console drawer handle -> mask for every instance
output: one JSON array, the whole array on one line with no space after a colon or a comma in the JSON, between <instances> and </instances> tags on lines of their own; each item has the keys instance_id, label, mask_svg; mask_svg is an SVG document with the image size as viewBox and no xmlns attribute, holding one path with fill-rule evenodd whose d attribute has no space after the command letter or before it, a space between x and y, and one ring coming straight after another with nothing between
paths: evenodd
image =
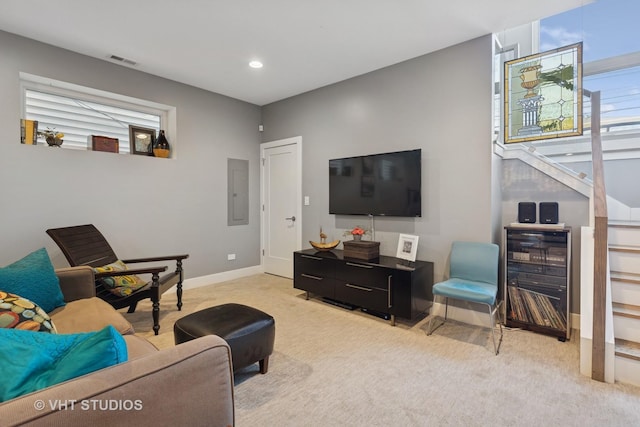
<instances>
[{"instance_id":1,"label":"console drawer handle","mask_svg":"<svg viewBox=\"0 0 640 427\"><path fill-rule=\"evenodd\" d=\"M347 283L345 286L356 289L365 291L370 292L372 291L372 289L359 286L355 285L354 285Z\"/></svg>"},{"instance_id":2,"label":"console drawer handle","mask_svg":"<svg viewBox=\"0 0 640 427\"><path fill-rule=\"evenodd\" d=\"M392 275L389 275L388 278L388 290L387 288L388 294L388 308L392 308Z\"/></svg>"},{"instance_id":3,"label":"console drawer handle","mask_svg":"<svg viewBox=\"0 0 640 427\"><path fill-rule=\"evenodd\" d=\"M304 273L300 275L303 277L308 278L316 280L323 280L323 278L321 277L305 274Z\"/></svg>"},{"instance_id":4,"label":"console drawer handle","mask_svg":"<svg viewBox=\"0 0 640 427\"><path fill-rule=\"evenodd\" d=\"M373 266L357 264L348 262L347 261L346 265L351 266L362 268L371 269L373 268Z\"/></svg>"},{"instance_id":5,"label":"console drawer handle","mask_svg":"<svg viewBox=\"0 0 640 427\"><path fill-rule=\"evenodd\" d=\"M301 255L302 258L304 258L316 260L322 260L322 258L321 257L317 257L308 255Z\"/></svg>"}]
</instances>

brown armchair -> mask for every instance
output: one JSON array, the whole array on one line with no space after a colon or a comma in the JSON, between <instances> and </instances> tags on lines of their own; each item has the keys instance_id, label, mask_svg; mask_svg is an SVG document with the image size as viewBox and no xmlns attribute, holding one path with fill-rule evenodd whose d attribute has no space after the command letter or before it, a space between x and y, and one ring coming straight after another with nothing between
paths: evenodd
<instances>
[{"instance_id":1,"label":"brown armchair","mask_svg":"<svg viewBox=\"0 0 640 427\"><path fill-rule=\"evenodd\" d=\"M159 329L159 304L162 294L173 286L177 284L177 308L181 311L182 303L182 288L183 276L182 261L188 258L188 254L120 260L126 264L147 263L176 260L176 270L160 276L169 268L165 266L157 266L137 268L129 268L125 271L116 271L100 273L96 273L96 295L110 304L117 309L128 307L128 312L133 313L137 306L138 301L149 298L152 302L153 331L157 336ZM93 267L101 267L115 262L119 260L110 245L98 229L92 224L50 229L45 231L60 248L71 266L87 265ZM152 279L144 286L127 296L116 295L104 287L99 278L127 275L141 275L150 274Z\"/></svg>"}]
</instances>

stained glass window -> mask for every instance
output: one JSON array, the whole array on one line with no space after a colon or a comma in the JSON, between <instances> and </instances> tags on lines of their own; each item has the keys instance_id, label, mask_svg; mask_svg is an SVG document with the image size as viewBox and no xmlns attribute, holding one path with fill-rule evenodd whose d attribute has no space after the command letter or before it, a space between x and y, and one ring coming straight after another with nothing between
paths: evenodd
<instances>
[{"instance_id":1,"label":"stained glass window","mask_svg":"<svg viewBox=\"0 0 640 427\"><path fill-rule=\"evenodd\" d=\"M505 62L505 110L505 143L510 143L582 135L583 124L582 117L582 42L572 45L520 58Z\"/></svg>"}]
</instances>

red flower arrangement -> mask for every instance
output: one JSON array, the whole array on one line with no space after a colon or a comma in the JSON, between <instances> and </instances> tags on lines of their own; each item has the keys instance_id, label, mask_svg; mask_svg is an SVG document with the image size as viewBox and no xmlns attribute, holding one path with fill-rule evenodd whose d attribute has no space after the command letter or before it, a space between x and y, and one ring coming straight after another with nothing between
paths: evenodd
<instances>
[{"instance_id":1,"label":"red flower arrangement","mask_svg":"<svg viewBox=\"0 0 640 427\"><path fill-rule=\"evenodd\" d=\"M359 227L354 227L350 232L350 234L355 235L359 235L361 236L365 234L366 232L365 230Z\"/></svg>"},{"instance_id":2,"label":"red flower arrangement","mask_svg":"<svg viewBox=\"0 0 640 427\"><path fill-rule=\"evenodd\" d=\"M357 226L353 228L353 229L345 231L343 235L346 236L350 235L354 236L354 239L359 239L364 235L369 233L369 231L362 228L358 226Z\"/></svg>"}]
</instances>

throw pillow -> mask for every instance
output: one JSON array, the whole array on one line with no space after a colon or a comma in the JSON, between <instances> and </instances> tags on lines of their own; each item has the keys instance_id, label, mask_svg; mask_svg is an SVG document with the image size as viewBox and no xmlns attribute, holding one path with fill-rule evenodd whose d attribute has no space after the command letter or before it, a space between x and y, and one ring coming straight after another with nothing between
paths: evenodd
<instances>
[{"instance_id":1,"label":"throw pillow","mask_svg":"<svg viewBox=\"0 0 640 427\"><path fill-rule=\"evenodd\" d=\"M98 279L98 282L115 295L125 297L130 295L137 290L144 286L146 282L135 275L121 275L119 276L103 277ZM118 259L116 262L105 266L94 268L95 273L121 271L127 271L128 269L125 263Z\"/></svg>"},{"instance_id":2,"label":"throw pillow","mask_svg":"<svg viewBox=\"0 0 640 427\"><path fill-rule=\"evenodd\" d=\"M124 339L111 325L99 331L76 334L44 334L30 331L11 329L0 329L0 339L5 344L0 355L0 366L2 366L2 381L0 381L0 403L4 401L54 385L128 360L127 349Z\"/></svg>"},{"instance_id":3,"label":"throw pillow","mask_svg":"<svg viewBox=\"0 0 640 427\"><path fill-rule=\"evenodd\" d=\"M58 307L66 305L61 291L58 279L45 248L42 248L34 252L8 266L0 268L0 287L3 291L19 295L33 302L42 308L45 312L49 312Z\"/></svg>"},{"instance_id":4,"label":"throw pillow","mask_svg":"<svg viewBox=\"0 0 640 427\"><path fill-rule=\"evenodd\" d=\"M38 306L27 299L11 293L0 291L0 328L12 328L26 330L45 332L56 333L55 328L48 314Z\"/></svg>"},{"instance_id":5,"label":"throw pillow","mask_svg":"<svg viewBox=\"0 0 640 427\"><path fill-rule=\"evenodd\" d=\"M54 319L57 333L66 333L93 332L101 329L109 325L115 327L118 332L123 335L134 333L134 329L130 322L119 312L106 302L98 297L84 298L68 302L64 307L57 308L53 312L49 313L51 318Z\"/></svg>"}]
</instances>

